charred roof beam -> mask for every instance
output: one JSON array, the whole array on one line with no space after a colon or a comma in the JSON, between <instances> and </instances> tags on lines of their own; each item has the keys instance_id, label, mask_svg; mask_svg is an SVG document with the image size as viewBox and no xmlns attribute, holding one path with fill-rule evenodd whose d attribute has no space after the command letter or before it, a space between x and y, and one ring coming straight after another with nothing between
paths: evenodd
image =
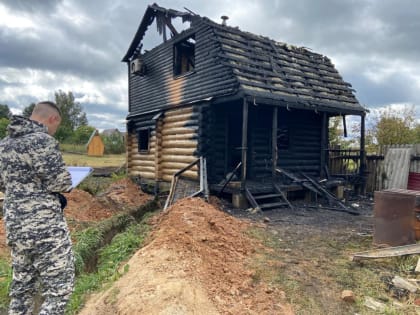
<instances>
[{"instance_id":1,"label":"charred roof beam","mask_svg":"<svg viewBox=\"0 0 420 315\"><path fill-rule=\"evenodd\" d=\"M155 3L148 6L146 11L130 46L122 61L129 62L131 57L137 52L138 53L141 46L141 42L148 28L153 22L156 18L157 27L159 34L164 36L164 41L166 41L166 27L168 27L171 32L173 37L179 33L172 24L172 19L178 17L182 18L183 23L187 21L191 23L194 14L187 12L183 12L171 9L167 9L159 6Z\"/></svg>"}]
</instances>

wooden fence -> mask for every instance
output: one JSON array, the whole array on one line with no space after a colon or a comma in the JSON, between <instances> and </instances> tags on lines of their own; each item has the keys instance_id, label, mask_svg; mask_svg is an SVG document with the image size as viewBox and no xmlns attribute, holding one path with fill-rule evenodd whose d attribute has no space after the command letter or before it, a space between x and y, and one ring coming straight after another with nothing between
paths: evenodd
<instances>
[{"instance_id":1,"label":"wooden fence","mask_svg":"<svg viewBox=\"0 0 420 315\"><path fill-rule=\"evenodd\" d=\"M420 144L413 145L396 145L382 146L377 155L366 155L366 193L373 193L374 191L384 189L387 178L385 171L385 157L389 149L402 148L412 148L409 172L420 173ZM329 170L332 175L341 177L350 178L352 177L357 178L359 174L360 166L360 150L354 149L349 149L343 150L337 149L328 150L329 162Z\"/></svg>"}]
</instances>

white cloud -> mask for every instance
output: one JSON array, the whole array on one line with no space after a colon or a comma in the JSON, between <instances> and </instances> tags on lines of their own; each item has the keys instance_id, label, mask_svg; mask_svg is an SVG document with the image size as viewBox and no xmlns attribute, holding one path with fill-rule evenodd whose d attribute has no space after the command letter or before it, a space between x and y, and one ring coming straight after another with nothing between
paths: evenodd
<instances>
[{"instance_id":1,"label":"white cloud","mask_svg":"<svg viewBox=\"0 0 420 315\"><path fill-rule=\"evenodd\" d=\"M0 27L4 27L5 28L21 30L24 29L33 29L36 27L36 23L28 16L15 14L5 6L4 5L0 3Z\"/></svg>"},{"instance_id":2,"label":"white cloud","mask_svg":"<svg viewBox=\"0 0 420 315\"><path fill-rule=\"evenodd\" d=\"M74 1L70 1L66 0L61 3L58 7L56 12L53 16L58 19L74 27L78 27L84 29L93 27L95 22L93 18L88 16L82 12Z\"/></svg>"}]
</instances>

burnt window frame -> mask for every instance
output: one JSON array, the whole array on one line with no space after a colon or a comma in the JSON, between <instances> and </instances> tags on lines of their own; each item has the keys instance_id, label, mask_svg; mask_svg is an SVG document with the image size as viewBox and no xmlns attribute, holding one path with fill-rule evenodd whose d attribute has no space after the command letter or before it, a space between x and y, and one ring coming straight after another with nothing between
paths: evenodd
<instances>
[{"instance_id":1,"label":"burnt window frame","mask_svg":"<svg viewBox=\"0 0 420 315\"><path fill-rule=\"evenodd\" d=\"M151 128L142 128L138 130L138 152L141 153L149 153L150 149L151 132ZM146 141L142 141L143 138L146 138ZM147 145L147 149L145 148ZM146 142L145 143L145 144L142 143Z\"/></svg>"},{"instance_id":2,"label":"burnt window frame","mask_svg":"<svg viewBox=\"0 0 420 315\"><path fill-rule=\"evenodd\" d=\"M196 61L195 59L196 45L195 34L191 34L174 43L173 48L173 73L174 77L178 77L195 71L195 65ZM187 68L183 70L183 56L187 61ZM192 38L193 43L189 42Z\"/></svg>"}]
</instances>

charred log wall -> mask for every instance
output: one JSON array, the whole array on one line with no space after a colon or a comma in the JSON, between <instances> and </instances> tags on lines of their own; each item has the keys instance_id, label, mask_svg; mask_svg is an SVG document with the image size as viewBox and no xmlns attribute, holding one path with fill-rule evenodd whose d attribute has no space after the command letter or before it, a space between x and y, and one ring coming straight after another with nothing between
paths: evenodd
<instances>
[{"instance_id":1,"label":"charred log wall","mask_svg":"<svg viewBox=\"0 0 420 315\"><path fill-rule=\"evenodd\" d=\"M208 178L210 182L217 182L224 178L226 170L226 157L227 135L227 131L226 127L227 123L227 119L226 108L221 106L213 107L211 112L209 116L210 117L209 126L211 125L211 128L208 128L209 141L209 145L210 149L208 151L207 158Z\"/></svg>"},{"instance_id":2,"label":"charred log wall","mask_svg":"<svg viewBox=\"0 0 420 315\"><path fill-rule=\"evenodd\" d=\"M142 55L143 60L146 67L146 72L143 76L133 74L129 75L129 96L130 104L129 109L130 115L135 115L187 103L208 98L231 94L237 90L237 81L229 68L217 61L220 50L220 46L214 38L214 30L204 23L198 22L188 30L147 52ZM195 70L179 76L174 75L174 46L181 39L193 35L195 39Z\"/></svg>"},{"instance_id":3,"label":"charred log wall","mask_svg":"<svg viewBox=\"0 0 420 315\"><path fill-rule=\"evenodd\" d=\"M272 117L273 111L272 107L267 107L259 105L257 106L251 106L249 114L248 146L249 148L248 152L249 156L248 163L248 177L251 179L259 179L271 177L272 169L272 145L271 147L272 139Z\"/></svg>"},{"instance_id":4,"label":"charred log wall","mask_svg":"<svg viewBox=\"0 0 420 315\"><path fill-rule=\"evenodd\" d=\"M226 177L226 174L233 171L235 167L241 160L242 125L242 100L234 100L217 104L213 104L207 111L205 123L207 135L206 140L208 144L206 148L207 165L209 182L214 183L219 182ZM236 176L241 177L239 172Z\"/></svg>"},{"instance_id":5,"label":"charred log wall","mask_svg":"<svg viewBox=\"0 0 420 315\"><path fill-rule=\"evenodd\" d=\"M320 175L320 159L322 115L313 111L297 110L291 110L283 109L279 109L278 124L278 130L283 133L277 135L281 137L278 146L278 158L277 165L295 172L301 171L316 175Z\"/></svg>"}]
</instances>

